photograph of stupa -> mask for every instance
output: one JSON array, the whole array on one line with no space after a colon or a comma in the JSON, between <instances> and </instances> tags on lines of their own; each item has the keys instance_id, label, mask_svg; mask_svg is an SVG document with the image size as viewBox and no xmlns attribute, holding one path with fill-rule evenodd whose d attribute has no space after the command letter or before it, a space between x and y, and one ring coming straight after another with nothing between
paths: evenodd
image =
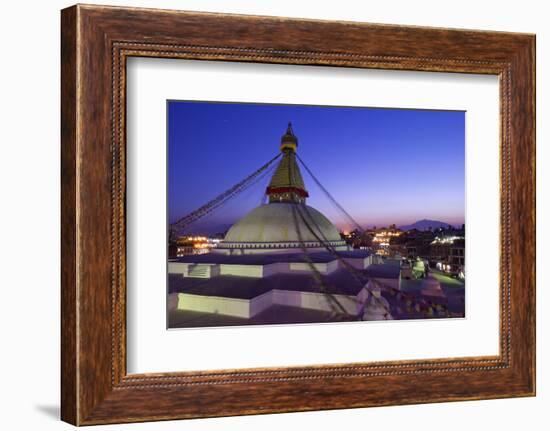
<instances>
[{"instance_id":1,"label":"photograph of stupa","mask_svg":"<svg viewBox=\"0 0 550 431\"><path fill-rule=\"evenodd\" d=\"M168 328L362 321L464 317L465 274L464 255L464 224L447 224L433 220L429 229L420 226L404 228L391 223L378 227L365 225L345 208L299 155L303 146L316 146L315 142L303 142L294 129L296 123L287 122L277 138L269 136L259 149L246 142L246 129L233 134L227 132L230 114L248 111L246 117L279 124L278 118L286 114L315 119L310 106L204 103L171 101L169 116L169 205L167 321ZM333 154L322 154L336 169L319 175L345 178L351 165L342 159L342 143L332 142ZM272 154L277 150L274 157L250 173L253 163L247 168L248 152ZM194 152L188 148L194 140L205 142L195 150L197 160L213 160L219 169L199 168L193 162ZM191 180L200 178L218 192L205 199L198 193L201 187L191 187ZM357 198L369 188L359 187L343 194ZM372 115L372 110L361 111L355 108L354 114ZM316 198L323 209L309 202ZM201 123L216 127L220 129L205 129ZM228 181L234 169L236 181ZM203 204L193 206L186 198ZM247 196L262 196L259 202ZM227 165L227 176L222 172Z\"/></svg>"},{"instance_id":2,"label":"photograph of stupa","mask_svg":"<svg viewBox=\"0 0 550 431\"><path fill-rule=\"evenodd\" d=\"M282 155L277 162L277 167L266 189L268 200L267 204L256 207L231 227L224 238L215 251L226 254L235 255L260 253L264 254L283 253L302 253L304 248L309 252L326 251L327 246L337 250L350 250L334 225L320 212L314 208L307 205L306 201L309 196L296 159L297 155L298 140L293 131L290 122L286 132L281 138L280 149Z\"/></svg>"}]
</instances>

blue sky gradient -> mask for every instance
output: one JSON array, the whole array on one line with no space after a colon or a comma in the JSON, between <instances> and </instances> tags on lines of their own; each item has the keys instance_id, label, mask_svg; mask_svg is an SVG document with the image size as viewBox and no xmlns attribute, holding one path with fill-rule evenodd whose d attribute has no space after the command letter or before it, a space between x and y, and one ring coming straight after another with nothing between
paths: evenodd
<instances>
[{"instance_id":1,"label":"blue sky gradient","mask_svg":"<svg viewBox=\"0 0 550 431\"><path fill-rule=\"evenodd\" d=\"M457 225L464 223L465 215L465 111L445 111L314 106L168 101L168 201L169 221L173 222L229 188L265 163L279 152L280 139L290 120L299 141L298 153L324 186L347 211L364 227L408 224L426 218ZM268 181L268 177L189 230L210 232L222 230L259 204ZM302 174L310 195L307 203L323 212L341 229L351 229L351 224L330 202L302 168Z\"/></svg>"}]
</instances>

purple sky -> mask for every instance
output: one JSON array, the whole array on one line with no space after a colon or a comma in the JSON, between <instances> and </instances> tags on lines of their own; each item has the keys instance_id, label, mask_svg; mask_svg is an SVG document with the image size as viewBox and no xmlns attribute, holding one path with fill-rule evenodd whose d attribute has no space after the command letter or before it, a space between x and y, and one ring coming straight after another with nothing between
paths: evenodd
<instances>
[{"instance_id":1,"label":"purple sky","mask_svg":"<svg viewBox=\"0 0 550 431\"><path fill-rule=\"evenodd\" d=\"M232 186L254 171L278 153L280 140L290 120L299 140L298 153L324 186L335 198L363 227L408 224L424 218L461 225L465 218L465 113L461 111L445 111L228 103L168 101L168 192L169 222L174 221L200 206ZM190 231L211 233L231 224L259 204L269 178L265 179L202 221L191 227ZM303 168L302 174L310 195L307 203L321 211L341 229L350 229L350 223L329 201Z\"/></svg>"}]
</instances>

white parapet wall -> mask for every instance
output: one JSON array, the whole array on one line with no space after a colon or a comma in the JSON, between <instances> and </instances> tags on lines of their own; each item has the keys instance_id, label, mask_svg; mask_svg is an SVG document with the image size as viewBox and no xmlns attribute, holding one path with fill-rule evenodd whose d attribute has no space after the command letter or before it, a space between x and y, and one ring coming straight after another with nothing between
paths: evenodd
<instances>
[{"instance_id":1,"label":"white parapet wall","mask_svg":"<svg viewBox=\"0 0 550 431\"><path fill-rule=\"evenodd\" d=\"M246 318L250 318L250 301L246 299L220 297L214 296L207 296L182 293L178 293L178 310L184 310L211 313Z\"/></svg>"},{"instance_id":2,"label":"white parapet wall","mask_svg":"<svg viewBox=\"0 0 550 431\"><path fill-rule=\"evenodd\" d=\"M211 278L220 275L227 275L258 278L262 278L277 274L300 273L312 273L311 265L313 265L317 271L323 274L330 274L339 269L342 265L338 259L327 262L310 264L306 262L280 262L265 264L228 264L224 263L216 264L205 263L171 262L168 263L168 270L169 274L180 274L184 277L197 278ZM371 256L363 258L343 258L346 262L355 268L361 270L368 268L371 264L379 262L377 257Z\"/></svg>"},{"instance_id":3,"label":"white parapet wall","mask_svg":"<svg viewBox=\"0 0 550 431\"><path fill-rule=\"evenodd\" d=\"M369 295L366 289L362 289L357 296L335 294L330 296L317 292L305 292L274 289L249 300L248 299L230 298L181 293L177 294L177 309L182 310L212 313L244 318L249 318L253 317L274 305L281 305L329 312L342 309L350 315L355 315L364 308L364 304Z\"/></svg>"},{"instance_id":4,"label":"white parapet wall","mask_svg":"<svg viewBox=\"0 0 550 431\"><path fill-rule=\"evenodd\" d=\"M178 293L170 293L168 296L167 305L168 311L172 311L177 309L178 307Z\"/></svg>"},{"instance_id":5,"label":"white parapet wall","mask_svg":"<svg viewBox=\"0 0 550 431\"><path fill-rule=\"evenodd\" d=\"M173 262L168 262L168 273L171 274L179 274L183 276L187 271L187 267L188 265L187 263Z\"/></svg>"},{"instance_id":6,"label":"white parapet wall","mask_svg":"<svg viewBox=\"0 0 550 431\"><path fill-rule=\"evenodd\" d=\"M334 295L328 295L316 292L307 292L280 290L273 290L273 303L275 304L324 311L331 311L335 310L339 311L342 307L346 313L354 315L357 310L357 298L353 296L333 294Z\"/></svg>"},{"instance_id":7,"label":"white parapet wall","mask_svg":"<svg viewBox=\"0 0 550 431\"><path fill-rule=\"evenodd\" d=\"M231 275L236 276L247 277L262 278L264 270L263 269L263 265L249 265L227 264L220 264L220 275Z\"/></svg>"},{"instance_id":8,"label":"white parapet wall","mask_svg":"<svg viewBox=\"0 0 550 431\"><path fill-rule=\"evenodd\" d=\"M274 304L273 296L275 291L271 290L250 300L249 308L250 310L250 318L262 312Z\"/></svg>"},{"instance_id":9,"label":"white parapet wall","mask_svg":"<svg viewBox=\"0 0 550 431\"><path fill-rule=\"evenodd\" d=\"M175 262L168 262L168 270L169 274L180 274L184 277L197 278L211 278L220 275L220 266L217 264L203 264Z\"/></svg>"},{"instance_id":10,"label":"white parapet wall","mask_svg":"<svg viewBox=\"0 0 550 431\"><path fill-rule=\"evenodd\" d=\"M312 264L304 262L298 262L290 263L289 266L291 272L311 272L311 265L313 265L317 271L323 274L329 274L335 271L339 266L338 260L334 260L329 262L323 263L314 263Z\"/></svg>"},{"instance_id":11,"label":"white parapet wall","mask_svg":"<svg viewBox=\"0 0 550 431\"><path fill-rule=\"evenodd\" d=\"M265 265L264 264L263 271L263 277L266 277L277 274L286 274L291 273L290 266L291 265L287 262L276 262L278 263L273 263Z\"/></svg>"}]
</instances>

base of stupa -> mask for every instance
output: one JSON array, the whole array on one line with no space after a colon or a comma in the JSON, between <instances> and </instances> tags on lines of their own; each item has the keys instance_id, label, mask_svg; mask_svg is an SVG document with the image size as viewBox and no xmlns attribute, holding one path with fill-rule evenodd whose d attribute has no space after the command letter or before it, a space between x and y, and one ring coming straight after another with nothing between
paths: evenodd
<instances>
[{"instance_id":1,"label":"base of stupa","mask_svg":"<svg viewBox=\"0 0 550 431\"><path fill-rule=\"evenodd\" d=\"M367 290L363 288L355 295L334 294L328 295L318 292L283 289L273 289L252 298L248 299L217 296L209 296L184 293L173 293L168 297L173 309L210 313L249 319L274 306L284 306L328 312L334 311L344 315L355 316L363 310L365 302L369 295Z\"/></svg>"},{"instance_id":2,"label":"base of stupa","mask_svg":"<svg viewBox=\"0 0 550 431\"><path fill-rule=\"evenodd\" d=\"M211 278L226 275L257 278L263 278L278 274L301 274L316 271L324 275L331 274L345 265L349 265L358 270L364 270L374 264L381 263L381 258L369 252L361 250L350 250L345 249L338 252L337 256L324 250L309 250L307 256L303 253L256 253L234 254L214 253L176 258L169 261L168 266L168 274L176 274L186 278Z\"/></svg>"},{"instance_id":3,"label":"base of stupa","mask_svg":"<svg viewBox=\"0 0 550 431\"><path fill-rule=\"evenodd\" d=\"M214 254L237 255L260 254L304 254L304 247L308 253L313 253L326 252L328 245L334 250L339 252L344 251L352 251L353 249L344 241L331 241L323 244L314 242L303 243L297 242L257 243L223 243L210 252Z\"/></svg>"},{"instance_id":4,"label":"base of stupa","mask_svg":"<svg viewBox=\"0 0 550 431\"><path fill-rule=\"evenodd\" d=\"M280 255L250 255L234 256L219 254L212 254L182 257L169 262L169 310L177 310L202 313L210 313L238 318L251 319L272 307L289 307L331 313L337 312L341 316L355 317L364 309L368 294L362 279L374 280L391 289L400 289L400 269L398 265L384 264L379 256L360 250L339 252L338 258L327 252L312 253L307 256L294 254ZM359 278L349 269L349 265L362 274ZM322 275L323 285L319 284L318 274Z\"/></svg>"}]
</instances>

